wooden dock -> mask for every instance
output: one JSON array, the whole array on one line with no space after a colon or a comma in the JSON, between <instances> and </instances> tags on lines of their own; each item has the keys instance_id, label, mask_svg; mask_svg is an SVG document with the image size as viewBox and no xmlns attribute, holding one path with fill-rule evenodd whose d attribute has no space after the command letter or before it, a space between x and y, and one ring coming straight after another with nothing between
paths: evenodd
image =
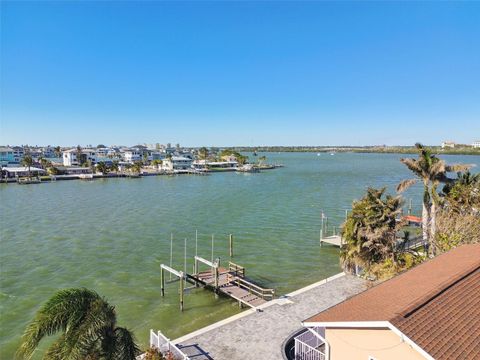
<instances>
[{"instance_id":1,"label":"wooden dock","mask_svg":"<svg viewBox=\"0 0 480 360\"><path fill-rule=\"evenodd\" d=\"M229 262L228 268L220 267L218 259L213 263L200 257L195 256L195 265L193 274L186 274L174 270L165 265L161 265L162 296L164 293L164 278L163 271L165 270L170 272L182 279L181 283L185 280L197 286L201 285L208 289L212 290L217 294L223 294L236 300L240 306L245 305L255 308L274 298L275 294L274 289L263 288L253 282L245 277L245 268L236 264ZM211 269L204 271L198 271L198 262L208 265ZM181 309L183 309L183 285L181 284L180 294Z\"/></svg>"},{"instance_id":2,"label":"wooden dock","mask_svg":"<svg viewBox=\"0 0 480 360\"><path fill-rule=\"evenodd\" d=\"M218 268L218 280L215 284L215 271L209 270L201 272L195 275L189 275L189 278L217 291L226 295L236 300L240 303L254 308L261 305L274 298L274 290L262 288L246 278L245 277L245 269L239 265L229 262L229 267L228 269L221 267Z\"/></svg>"}]
</instances>

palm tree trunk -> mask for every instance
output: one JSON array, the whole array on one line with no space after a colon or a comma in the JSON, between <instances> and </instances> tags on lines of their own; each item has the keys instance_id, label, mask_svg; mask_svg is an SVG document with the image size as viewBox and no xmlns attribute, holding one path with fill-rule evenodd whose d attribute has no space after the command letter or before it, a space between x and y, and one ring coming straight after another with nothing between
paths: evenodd
<instances>
[{"instance_id":1,"label":"palm tree trunk","mask_svg":"<svg viewBox=\"0 0 480 360\"><path fill-rule=\"evenodd\" d=\"M436 222L436 206L435 201L433 201L431 206L430 223L430 233L429 254L435 256L436 253L435 244Z\"/></svg>"},{"instance_id":2,"label":"palm tree trunk","mask_svg":"<svg viewBox=\"0 0 480 360\"><path fill-rule=\"evenodd\" d=\"M430 193L428 184L428 180L424 180L424 192L422 208L422 234L424 243L428 246L428 255L433 255L433 245L431 237L430 227L431 223L431 211L432 209Z\"/></svg>"}]
</instances>

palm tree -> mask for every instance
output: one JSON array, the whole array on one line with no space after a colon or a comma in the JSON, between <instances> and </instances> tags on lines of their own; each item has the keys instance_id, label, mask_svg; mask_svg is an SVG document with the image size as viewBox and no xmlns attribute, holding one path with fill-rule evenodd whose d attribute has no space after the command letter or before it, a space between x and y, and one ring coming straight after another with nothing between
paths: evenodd
<instances>
[{"instance_id":1,"label":"palm tree","mask_svg":"<svg viewBox=\"0 0 480 360\"><path fill-rule=\"evenodd\" d=\"M153 164L156 168L158 172L159 169L159 166L162 165L163 161L162 163L162 160L158 159L156 159L152 161L152 166Z\"/></svg>"},{"instance_id":2,"label":"palm tree","mask_svg":"<svg viewBox=\"0 0 480 360\"><path fill-rule=\"evenodd\" d=\"M31 166L34 164L33 159L31 155L25 155L21 162L24 167L28 167L28 178L32 177L31 176Z\"/></svg>"},{"instance_id":3,"label":"palm tree","mask_svg":"<svg viewBox=\"0 0 480 360\"><path fill-rule=\"evenodd\" d=\"M77 145L76 152L77 163L80 165L83 165L83 153L82 149L80 145Z\"/></svg>"},{"instance_id":4,"label":"palm tree","mask_svg":"<svg viewBox=\"0 0 480 360\"><path fill-rule=\"evenodd\" d=\"M203 148L200 148L198 152L199 154L200 159L204 160L206 161L208 157L209 153L208 149L205 147L201 147Z\"/></svg>"},{"instance_id":5,"label":"palm tree","mask_svg":"<svg viewBox=\"0 0 480 360\"><path fill-rule=\"evenodd\" d=\"M452 182L447 183L442 190L443 202L442 206L444 209L451 210L455 213L462 215L464 215L480 213L480 173L476 174L472 174L468 171L464 173L457 173L457 178Z\"/></svg>"},{"instance_id":6,"label":"palm tree","mask_svg":"<svg viewBox=\"0 0 480 360\"><path fill-rule=\"evenodd\" d=\"M437 192L438 183L447 183L454 180L447 177L447 172L465 171L471 167L470 165L462 164L446 165L446 163L431 152L432 151L418 142L415 146L419 155L417 159L407 158L402 158L400 161L422 181L424 188L422 206L422 228L423 240L429 245L429 255L435 255L436 251L433 243L436 229L435 222L436 210L440 203L440 198ZM415 183L419 179L408 179L402 181L397 187L397 192L402 192Z\"/></svg>"},{"instance_id":7,"label":"palm tree","mask_svg":"<svg viewBox=\"0 0 480 360\"><path fill-rule=\"evenodd\" d=\"M258 160L260 161L258 161L260 166L265 162L267 158L265 157L267 156L262 155L264 156L259 157Z\"/></svg>"},{"instance_id":8,"label":"palm tree","mask_svg":"<svg viewBox=\"0 0 480 360\"><path fill-rule=\"evenodd\" d=\"M104 175L108 174L109 169L105 162L101 161L96 166L96 170L97 170Z\"/></svg>"},{"instance_id":9,"label":"palm tree","mask_svg":"<svg viewBox=\"0 0 480 360\"><path fill-rule=\"evenodd\" d=\"M113 161L111 165L110 166L110 170L116 172L118 172L119 168L119 164L118 161Z\"/></svg>"},{"instance_id":10,"label":"palm tree","mask_svg":"<svg viewBox=\"0 0 480 360\"><path fill-rule=\"evenodd\" d=\"M139 161L138 161L133 164L132 168L135 173L140 174L142 169L142 163Z\"/></svg>"},{"instance_id":11,"label":"palm tree","mask_svg":"<svg viewBox=\"0 0 480 360\"><path fill-rule=\"evenodd\" d=\"M346 220L342 227L342 231L341 235L345 242L342 246L341 251L341 260L342 266L346 272L355 272L358 265L368 270L371 265L390 259L394 260L395 254L396 235L398 230L401 225L396 219L401 212L403 202L400 196L385 195L385 188L380 189L368 188L364 197L360 200L353 203L352 210L348 215Z\"/></svg>"},{"instance_id":12,"label":"palm tree","mask_svg":"<svg viewBox=\"0 0 480 360\"><path fill-rule=\"evenodd\" d=\"M39 161L43 169L46 169L52 165L52 163L50 161L43 157L41 157L40 156Z\"/></svg>"},{"instance_id":13,"label":"palm tree","mask_svg":"<svg viewBox=\"0 0 480 360\"><path fill-rule=\"evenodd\" d=\"M61 157L62 153L61 152L61 148L60 146L56 146L54 149L54 153L56 157Z\"/></svg>"},{"instance_id":14,"label":"palm tree","mask_svg":"<svg viewBox=\"0 0 480 360\"><path fill-rule=\"evenodd\" d=\"M17 354L21 359L30 359L41 341L44 337L59 333L61 334L46 351L43 358L55 360L82 360L87 359L110 360L116 359L125 360L134 360L139 352L132 333L125 328L117 327L115 308L95 292L84 288L73 288L59 291L45 303L37 313L34 319L27 327L22 338L22 342Z\"/></svg>"}]
</instances>

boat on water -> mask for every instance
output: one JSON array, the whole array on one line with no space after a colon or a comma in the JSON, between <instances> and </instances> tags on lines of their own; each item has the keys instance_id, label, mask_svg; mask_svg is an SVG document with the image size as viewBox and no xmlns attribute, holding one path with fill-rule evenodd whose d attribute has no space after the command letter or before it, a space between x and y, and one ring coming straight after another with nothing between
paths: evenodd
<instances>
[{"instance_id":1,"label":"boat on water","mask_svg":"<svg viewBox=\"0 0 480 360\"><path fill-rule=\"evenodd\" d=\"M237 172L248 173L254 173L259 172L259 169L252 164L246 164L244 165L239 167L238 166L236 170Z\"/></svg>"}]
</instances>

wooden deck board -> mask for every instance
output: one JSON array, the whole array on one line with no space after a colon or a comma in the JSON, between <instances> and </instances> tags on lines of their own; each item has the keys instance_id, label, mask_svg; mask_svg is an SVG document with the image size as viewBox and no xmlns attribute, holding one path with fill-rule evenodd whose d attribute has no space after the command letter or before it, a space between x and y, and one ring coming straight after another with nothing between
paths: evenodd
<instances>
[{"instance_id":1,"label":"wooden deck board","mask_svg":"<svg viewBox=\"0 0 480 360\"><path fill-rule=\"evenodd\" d=\"M219 268L218 285L218 291L242 303L251 307L256 307L267 302L268 301L261 297L238 285L229 281L229 275L234 275L224 268ZM190 278L195 279L207 286L213 286L215 282L214 275L212 270L209 270L200 272L197 274L190 275ZM243 279L245 281L254 285L256 285L247 280Z\"/></svg>"}]
</instances>

